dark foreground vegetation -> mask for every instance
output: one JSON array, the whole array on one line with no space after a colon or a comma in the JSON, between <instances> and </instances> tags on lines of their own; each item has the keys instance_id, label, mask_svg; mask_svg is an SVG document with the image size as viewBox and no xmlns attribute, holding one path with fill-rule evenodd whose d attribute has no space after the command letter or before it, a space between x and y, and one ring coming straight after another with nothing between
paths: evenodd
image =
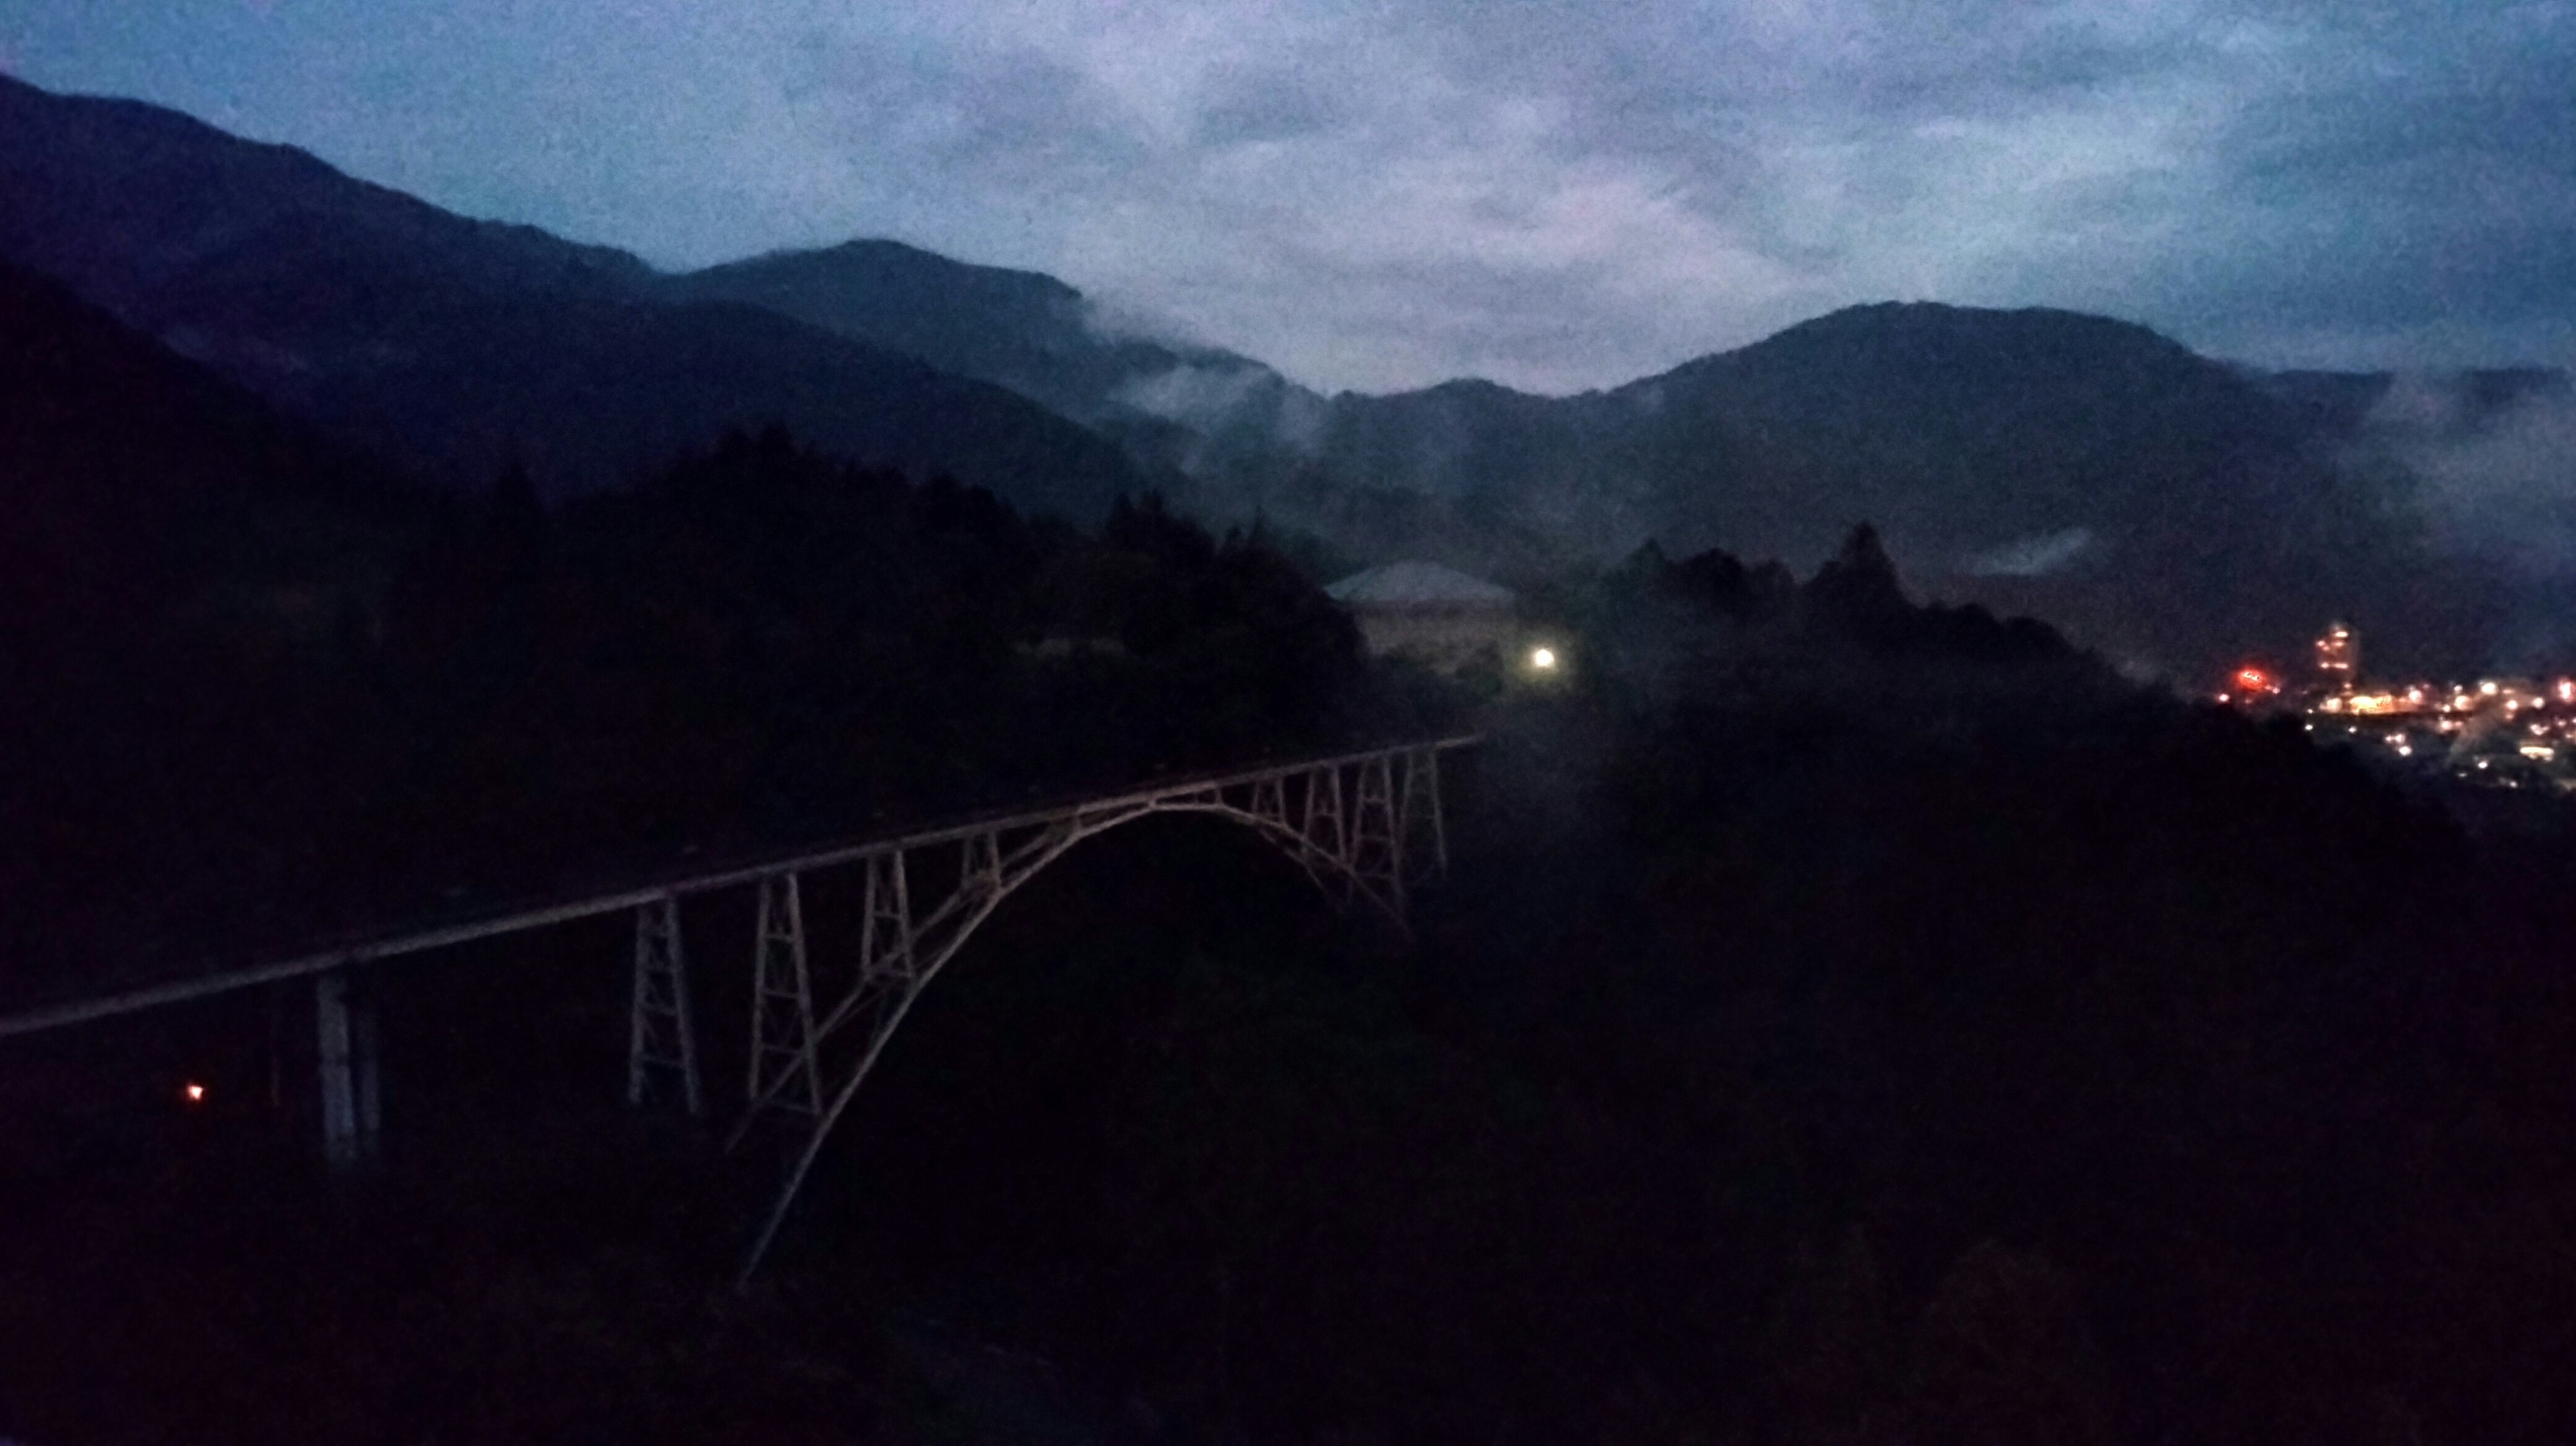
<instances>
[{"instance_id":1,"label":"dark foreground vegetation","mask_svg":"<svg viewBox=\"0 0 2576 1446\"><path fill-rule=\"evenodd\" d=\"M1485 700L1488 742L1454 780L1456 871L1404 944L1329 912L1285 861L1222 824L1156 821L1085 846L1002 911L904 1029L758 1285L737 1296L729 1272L773 1174L762 1146L726 1160L688 1123L621 1110L625 944L613 922L487 945L382 973L392 1156L375 1178L327 1183L309 1164L310 1024L290 991L8 1044L0 1072L0 1432L38 1442L572 1441L1701 1442L2544 1442L2576 1423L2567 854L2555 833L2472 832L2292 733L2137 692L2039 626L1909 603L1867 533L1815 577L1649 552L1538 604L1573 638L1566 684ZM775 437L736 439L637 488L550 513L517 485L465 506L393 489L207 395L182 399L274 451L257 489L88 438L81 474L14 535L7 785L13 988L181 941L231 947L420 900L484 899L611 869L1107 778L1428 726L1439 710L1361 664L1350 629L1273 550L1129 505L1095 536L1021 519L976 492L850 469ZM717 1096L737 1073L744 901L691 904ZM817 884L817 940L846 942L849 900ZM17 410L16 459L75 445Z\"/></svg>"},{"instance_id":2,"label":"dark foreground vegetation","mask_svg":"<svg viewBox=\"0 0 2576 1446\"><path fill-rule=\"evenodd\" d=\"M1351 624L1260 537L1215 539L1146 498L1087 531L1021 517L981 490L848 465L807 451L780 431L732 436L634 485L547 509L521 473L472 498L425 488L329 443L41 282L0 273L0 498L14 519L0 552L0 895L47 905L0 911L0 993L95 976L99 960L220 956L545 893L604 876L1029 797L1031 792L1182 770L1428 726L1419 710L1369 681Z\"/></svg>"},{"instance_id":3,"label":"dark foreground vegetation","mask_svg":"<svg viewBox=\"0 0 2576 1446\"><path fill-rule=\"evenodd\" d=\"M723 1284L767 1169L716 1161L681 1125L618 1114L619 940L607 929L454 960L388 985L396 1157L373 1185L327 1192L293 1158L307 1124L259 1106L143 1122L136 1058L184 1061L255 1032L261 1003L25 1056L13 1122L88 1087L87 1123L13 1148L0 1293L0 1426L40 1441L477 1440L2031 1442L2560 1440L2571 1417L2569 1094L2563 855L2544 839L2474 837L2292 734L2138 695L2034 626L1906 604L1866 538L1816 579L1650 555L1556 601L1584 666L1576 687L1507 700L1460 796L1459 872L1408 950L1331 917L1290 867L1220 825L1114 835L1042 879L927 999L759 1287L736 1297Z\"/></svg>"}]
</instances>

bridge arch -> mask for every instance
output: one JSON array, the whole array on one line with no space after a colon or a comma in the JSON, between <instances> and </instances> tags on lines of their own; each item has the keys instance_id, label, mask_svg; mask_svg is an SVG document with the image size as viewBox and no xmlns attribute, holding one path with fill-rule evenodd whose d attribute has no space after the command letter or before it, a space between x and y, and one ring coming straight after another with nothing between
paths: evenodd
<instances>
[{"instance_id":1,"label":"bridge arch","mask_svg":"<svg viewBox=\"0 0 2576 1446\"><path fill-rule=\"evenodd\" d=\"M813 1122L747 1255L737 1283L747 1284L770 1249L830 1137L923 992L1008 897L1083 842L1150 816L1212 815L1244 826L1296 862L1336 908L1367 907L1407 934L1407 894L1413 884L1446 869L1446 839L1439 792L1437 746L1392 749L1084 805L1047 818L960 829L916 841L891 843L866 855L858 982L800 1041L783 1046L762 1040L763 997L755 997L752 1098L732 1138L738 1143L765 1107L776 1106L800 1078L805 1083ZM957 850L953 884L928 913L915 914L910 856L951 846ZM821 1043L838 1035L859 1041L845 1076L825 1095L819 1059ZM766 1054L796 1059L802 1062L763 1084L760 1062ZM763 880L763 918L770 918L772 880ZM793 874L781 875L792 902Z\"/></svg>"}]
</instances>

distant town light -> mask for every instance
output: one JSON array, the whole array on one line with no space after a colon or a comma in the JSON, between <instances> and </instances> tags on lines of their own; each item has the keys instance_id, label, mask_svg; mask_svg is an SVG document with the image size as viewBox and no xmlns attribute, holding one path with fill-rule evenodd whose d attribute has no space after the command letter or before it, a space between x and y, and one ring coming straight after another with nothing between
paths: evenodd
<instances>
[{"instance_id":1,"label":"distant town light","mask_svg":"<svg viewBox=\"0 0 2576 1446\"><path fill-rule=\"evenodd\" d=\"M2576 702L2576 680L2562 679L2557 683L2556 689L2558 698L2563 702Z\"/></svg>"},{"instance_id":2,"label":"distant town light","mask_svg":"<svg viewBox=\"0 0 2576 1446\"><path fill-rule=\"evenodd\" d=\"M207 1087L202 1083L190 1081L183 1086L182 1097L189 1104L203 1103L207 1096Z\"/></svg>"},{"instance_id":3,"label":"distant town light","mask_svg":"<svg viewBox=\"0 0 2576 1446\"><path fill-rule=\"evenodd\" d=\"M1541 671L1552 670L1557 665L1558 659L1554 649L1544 646L1533 648L1529 656L1530 666Z\"/></svg>"},{"instance_id":4,"label":"distant town light","mask_svg":"<svg viewBox=\"0 0 2576 1446\"><path fill-rule=\"evenodd\" d=\"M2494 680L2480 681L2479 688L2479 693L2484 696L2495 696L2499 691L2499 686Z\"/></svg>"}]
</instances>

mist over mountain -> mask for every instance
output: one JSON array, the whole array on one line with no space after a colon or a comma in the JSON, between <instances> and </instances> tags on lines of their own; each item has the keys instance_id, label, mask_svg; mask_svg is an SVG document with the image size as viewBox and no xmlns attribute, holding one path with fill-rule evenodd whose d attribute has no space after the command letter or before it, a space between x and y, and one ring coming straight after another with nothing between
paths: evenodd
<instances>
[{"instance_id":1,"label":"mist over mountain","mask_svg":"<svg viewBox=\"0 0 2576 1446\"><path fill-rule=\"evenodd\" d=\"M1156 384L1179 369L1275 376L1257 362L1219 349L1188 346L1122 331L1078 290L1040 273L969 264L888 239L861 239L823 250L781 252L670 277L657 284L662 294L680 299L729 301L755 305L855 340L917 357L940 369L1005 385L1070 416L1093 423L1125 414L1141 418L1161 413L1134 398L1154 399Z\"/></svg>"},{"instance_id":2,"label":"mist over mountain","mask_svg":"<svg viewBox=\"0 0 2576 1446\"><path fill-rule=\"evenodd\" d=\"M1353 563L1423 555L1516 581L1622 557L1647 540L1812 565L1856 522L1875 523L1914 584L1937 596L2038 613L2128 664L2184 676L2247 652L2286 656L2329 614L2355 620L2389 664L2457 669L2549 651L2576 547L2567 378L2536 368L2439 377L2255 371L2204 357L2144 327L2081 313L1888 303L1850 308L1613 389L1547 398L1472 379L1389 396L1322 395L1241 354L1153 332L1047 275L964 263L886 239L770 255L667 277L626 253L447 213L282 147L250 144L151 105L49 95L0 79L0 256L57 278L122 320L295 412L432 476L478 483L516 464L559 493L636 478L730 426L781 422L824 450L917 473L945 470L1028 508L1097 517L1118 494L1160 487L1216 523L1268 518Z\"/></svg>"},{"instance_id":3,"label":"mist over mountain","mask_svg":"<svg viewBox=\"0 0 2576 1446\"><path fill-rule=\"evenodd\" d=\"M2212 666L2238 648L2286 652L2329 614L2350 614L2402 656L2475 650L2481 603L2422 548L2403 479L2343 469L2289 410L2240 373L2136 325L2064 312L1887 304L1846 310L1609 394L1637 415L1617 456L1650 522L1688 546L1723 539L1736 549L1805 560L1829 545L1837 526L1872 520L1931 590L2046 616L2113 654L2177 670Z\"/></svg>"},{"instance_id":4,"label":"mist over mountain","mask_svg":"<svg viewBox=\"0 0 2576 1446\"><path fill-rule=\"evenodd\" d=\"M1423 554L1501 576L1533 577L1570 563L1615 559L1650 538L1680 551L1713 546L1812 565L1857 521L1876 522L1916 581L1937 594L2044 613L2090 643L2150 669L2194 673L2246 651L2285 655L2327 614L2360 619L2386 659L2469 667L2502 649L2534 601L2481 571L2480 534L2532 535L2478 488L2443 486L2426 435L2403 434L2382 415L2393 378L2313 372L2271 377L2202 356L2141 326L2072 312L1887 304L1851 308L1614 389L1554 399L1471 379L1389 396L1320 395L1239 354L1103 329L1082 293L1049 277L953 262L892 242L866 241L716 267L671 281L673 292L743 301L1013 388L1111 436L1140 460L1189 473L1200 511L1233 522L1259 515L1317 534L1354 561ZM2439 438L2452 447L2547 392L2552 372L2492 372L2442 383L2464 398Z\"/></svg>"},{"instance_id":5,"label":"mist over mountain","mask_svg":"<svg viewBox=\"0 0 2576 1446\"><path fill-rule=\"evenodd\" d=\"M2348 466L2411 478L2438 545L2484 558L2525 579L2557 579L2576 571L2576 383L2557 369L2526 367L2448 373L2292 373L2271 380L2275 389L2303 404Z\"/></svg>"},{"instance_id":6,"label":"mist over mountain","mask_svg":"<svg viewBox=\"0 0 2576 1446\"><path fill-rule=\"evenodd\" d=\"M470 220L346 176L298 150L243 141L167 110L132 102L58 96L0 77L0 257L58 279L131 326L342 435L450 480L480 485L509 465L525 466L549 492L572 493L634 478L730 427L782 423L834 452L919 473L942 469L1032 508L1095 518L1115 496L1155 484L1110 443L1011 392L745 306L672 304L649 266L621 251L570 244L533 228Z\"/></svg>"},{"instance_id":7,"label":"mist over mountain","mask_svg":"<svg viewBox=\"0 0 2576 1446\"><path fill-rule=\"evenodd\" d=\"M1462 564L1507 572L1527 559L1511 539L1544 538L1564 557L1615 558L1651 538L1678 553L1710 546L1812 566L1852 524L1876 523L1913 581L1936 595L2040 614L2127 663L2187 675L2248 651L2287 657L2326 615L2350 616L2381 642L2381 658L2429 666L2474 667L2501 646L2515 602L2439 522L2416 457L2384 447L2365 457L2356 429L2372 407L2360 379L2316 379L2285 389L2132 324L2075 313L1888 303L1847 309L1609 391L1546 399L1475 381L1383 398L1337 396L1315 441L1274 450L1267 473L1238 465L1231 480L1293 519L1363 552L1370 541L1332 487L1393 489L1426 500L1430 549Z\"/></svg>"},{"instance_id":8,"label":"mist over mountain","mask_svg":"<svg viewBox=\"0 0 2576 1446\"><path fill-rule=\"evenodd\" d=\"M1311 455L1338 404L1249 357L1164 334L1148 320L1123 316L1050 275L962 262L887 239L858 239L831 248L779 252L671 277L659 283L660 294L682 300L718 300L757 306L861 343L917 357L942 370L1000 384L1112 439L1141 464L1204 479L1266 477ZM1214 510L1242 515L1244 486L1233 484L1201 500ZM1345 497L1365 474L1340 469L1333 492Z\"/></svg>"}]
</instances>

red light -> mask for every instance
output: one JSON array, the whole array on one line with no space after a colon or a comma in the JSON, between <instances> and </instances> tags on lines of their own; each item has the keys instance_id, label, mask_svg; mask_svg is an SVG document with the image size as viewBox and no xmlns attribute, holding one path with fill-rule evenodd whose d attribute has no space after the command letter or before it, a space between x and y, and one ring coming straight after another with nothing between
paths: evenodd
<instances>
[{"instance_id":1,"label":"red light","mask_svg":"<svg viewBox=\"0 0 2576 1446\"><path fill-rule=\"evenodd\" d=\"M2236 680L2246 691L2268 691L2271 687L2271 681L2268 675L2261 669L2249 667L2239 671L2236 675Z\"/></svg>"}]
</instances>

